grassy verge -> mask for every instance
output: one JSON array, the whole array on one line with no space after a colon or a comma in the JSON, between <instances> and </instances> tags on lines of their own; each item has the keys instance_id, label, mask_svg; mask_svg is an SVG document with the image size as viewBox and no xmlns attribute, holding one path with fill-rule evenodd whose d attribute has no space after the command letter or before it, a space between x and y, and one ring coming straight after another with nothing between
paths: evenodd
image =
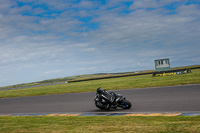
<instances>
[{"instance_id":1,"label":"grassy verge","mask_svg":"<svg viewBox=\"0 0 200 133\"><path fill-rule=\"evenodd\" d=\"M156 71L154 70L145 70L147 71L134 72L130 72L114 73L102 73L96 74L80 75L75 76L60 78L46 80L35 82L30 83L26 83L14 85L2 87L0 87L0 89L14 88L25 87L37 85L50 84L55 83L59 83L70 82L79 81L92 80L101 78L102 79L106 79L116 77L122 77L138 75L138 74L141 75L147 73L152 73ZM181 67L171 68L171 70L184 69L196 69L200 68L200 65L194 65L192 66L185 66Z\"/></svg>"},{"instance_id":2,"label":"grassy verge","mask_svg":"<svg viewBox=\"0 0 200 133\"><path fill-rule=\"evenodd\" d=\"M27 87L37 85L51 84L54 83L62 83L73 80L85 79L90 78L103 77L112 75L116 75L114 74L92 74L88 75L81 75L68 77L62 78L52 79L41 81L29 83L26 83L14 85L2 87L0 87L0 89L16 88L21 87Z\"/></svg>"},{"instance_id":3,"label":"grassy verge","mask_svg":"<svg viewBox=\"0 0 200 133\"><path fill-rule=\"evenodd\" d=\"M65 84L54 85L37 87L28 88L13 90L4 91L0 91L0 98L15 97L32 96L45 95L56 94L71 93L84 92L88 92L95 91L97 87L101 87L108 90L126 89L135 88L155 87L166 86L182 85L191 84L199 84L200 82L200 69L194 69L196 70L192 70L192 73L176 75L172 76L154 77L153 78L151 74L147 75L135 76L116 78L110 79L94 80L81 82L77 82Z\"/></svg>"},{"instance_id":4,"label":"grassy verge","mask_svg":"<svg viewBox=\"0 0 200 133\"><path fill-rule=\"evenodd\" d=\"M73 116L73 117L68 116L64 117L50 117L42 116L44 117L32 116L34 117L28 116L21 117L5 116L0 116L0 132L5 133L28 132L47 133L62 133L64 132L69 133L74 132L72 133L77 133L82 132L88 133L111 132L139 132L137 133L146 132L151 133L160 132L164 133L171 132L190 132L195 133L200 132L200 116L175 116L177 117L162 116L152 117L154 116L142 117L137 117L115 116L101 116L103 117L96 116L82 117L78 116L78 117Z\"/></svg>"}]
</instances>

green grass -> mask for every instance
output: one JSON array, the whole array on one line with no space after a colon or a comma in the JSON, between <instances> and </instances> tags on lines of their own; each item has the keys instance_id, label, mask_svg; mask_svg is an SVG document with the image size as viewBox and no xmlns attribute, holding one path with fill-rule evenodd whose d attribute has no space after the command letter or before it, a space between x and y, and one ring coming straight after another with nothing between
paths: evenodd
<instances>
[{"instance_id":1,"label":"green grass","mask_svg":"<svg viewBox=\"0 0 200 133\"><path fill-rule=\"evenodd\" d=\"M51 79L40 81L28 83L24 83L20 84L7 86L1 87L0 88L1 89L13 88L24 87L32 86L37 85L49 84L56 83L67 82L65 81L69 82L73 82L77 81L88 80L102 78L106 79L114 77L120 77L118 76L122 77L122 76L124 77L137 74L139 73L133 72L123 72L121 73L102 73L96 74L80 75L74 76L61 78ZM185 66L173 68L171 68L171 70L184 69L195 69L200 68L200 65L194 65L192 66ZM154 70L147 70L145 71L140 71L139 74L149 73L152 73L156 71Z\"/></svg>"},{"instance_id":2,"label":"green grass","mask_svg":"<svg viewBox=\"0 0 200 133\"><path fill-rule=\"evenodd\" d=\"M1 87L0 88L1 89L15 88L22 87L27 87L37 85L50 84L55 83L59 83L64 82L77 80L82 79L94 78L98 77L102 77L115 75L117 74L108 74L104 73L106 74L96 74L82 75L67 77L63 78L59 78L46 80L36 82L26 83L13 85Z\"/></svg>"},{"instance_id":3,"label":"green grass","mask_svg":"<svg viewBox=\"0 0 200 133\"><path fill-rule=\"evenodd\" d=\"M125 132L123 133L133 132L140 133L144 132L153 133L157 132L162 133L169 133L167 132L174 133L178 132L182 133L184 132L199 133L200 131L200 116L156 116L157 117L149 116L144 117L140 116L139 117L117 116L86 116L82 117L78 116L50 117L45 116L41 117L37 116L0 116L0 133L23 133L27 132L32 133L91 133L110 132L114 132L118 133Z\"/></svg>"},{"instance_id":4,"label":"green grass","mask_svg":"<svg viewBox=\"0 0 200 133\"><path fill-rule=\"evenodd\" d=\"M171 76L154 77L153 78L151 74L147 75L135 76L116 78L106 79L77 82L71 82L73 83L55 85L36 87L28 88L12 90L2 91L0 91L0 98L15 97L32 96L45 95L56 94L71 93L84 92L88 92L95 91L97 87L102 87L103 89L112 90L122 89L143 88L150 87L171 86L179 85L194 84L199 84L200 82L200 69L196 69L191 71L193 72L191 73L183 74Z\"/></svg>"}]
</instances>

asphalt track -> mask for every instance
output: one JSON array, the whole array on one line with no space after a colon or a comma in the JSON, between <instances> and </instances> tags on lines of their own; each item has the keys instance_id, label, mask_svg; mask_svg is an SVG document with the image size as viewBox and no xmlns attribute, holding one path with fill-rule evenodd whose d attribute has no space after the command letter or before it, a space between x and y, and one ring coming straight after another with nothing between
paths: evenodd
<instances>
[{"instance_id":1,"label":"asphalt track","mask_svg":"<svg viewBox=\"0 0 200 133\"><path fill-rule=\"evenodd\" d=\"M94 100L95 92L83 93L77 93L65 94L42 96L25 97L17 98L4 98L0 99L0 115L6 114L19 113L33 113L37 114L42 113L103 113L124 113L137 112L137 113L148 112L200 112L200 83L195 85L174 86L164 87L147 88L137 89L132 89L120 90L112 91L119 94L123 94L132 104L132 108L127 110L122 109L118 109L113 111L103 111L96 108L94 104Z\"/></svg>"}]
</instances>

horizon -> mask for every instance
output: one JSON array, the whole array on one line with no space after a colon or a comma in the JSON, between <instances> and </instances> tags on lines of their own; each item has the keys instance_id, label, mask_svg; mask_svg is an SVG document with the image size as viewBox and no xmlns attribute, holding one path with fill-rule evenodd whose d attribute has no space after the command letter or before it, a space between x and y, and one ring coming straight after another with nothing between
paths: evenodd
<instances>
[{"instance_id":1,"label":"horizon","mask_svg":"<svg viewBox=\"0 0 200 133\"><path fill-rule=\"evenodd\" d=\"M170 58L171 67L188 66L199 64L200 60L200 1L194 0L129 0L56 0L58 1L50 0L1 0L0 5L0 86L6 86L41 81L48 79L55 79L55 78L98 73L114 73L147 70L154 70L154 59Z\"/></svg>"},{"instance_id":2,"label":"horizon","mask_svg":"<svg viewBox=\"0 0 200 133\"><path fill-rule=\"evenodd\" d=\"M94 73L88 74L78 75L74 75L66 77L60 77L52 79L46 79L39 81L30 82L24 83L16 84L5 86L0 86L0 88L3 87L1 88L6 87L18 85L21 85L33 83L41 82L51 80L58 79L67 78L79 76L90 75L106 74L120 74L133 73L147 71L152 71L156 69L151 69L153 70L145 70L131 71L123 72L109 73ZM198 65L183 66L174 67L172 68L187 67L196 66L200 66L200 64ZM48 84L59 83L59 82L53 82L51 83L45 83ZM64 81L60 82L61 83L64 83ZM39 83L38 85L40 85ZM21 88L20 86L19 88ZM23 86L22 88L24 88Z\"/></svg>"}]
</instances>

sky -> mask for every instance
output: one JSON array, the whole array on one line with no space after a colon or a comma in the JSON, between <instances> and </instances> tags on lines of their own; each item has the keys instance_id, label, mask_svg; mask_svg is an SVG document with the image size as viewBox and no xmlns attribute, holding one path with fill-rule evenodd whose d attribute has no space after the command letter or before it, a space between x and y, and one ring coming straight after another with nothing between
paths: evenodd
<instances>
[{"instance_id":1,"label":"sky","mask_svg":"<svg viewBox=\"0 0 200 133\"><path fill-rule=\"evenodd\" d=\"M170 58L171 67L194 65L200 64L200 0L0 0L0 86L4 86L45 80L49 79L66 77L70 76L87 74L125 72L145 70L155 70L154 59Z\"/></svg>"}]
</instances>

